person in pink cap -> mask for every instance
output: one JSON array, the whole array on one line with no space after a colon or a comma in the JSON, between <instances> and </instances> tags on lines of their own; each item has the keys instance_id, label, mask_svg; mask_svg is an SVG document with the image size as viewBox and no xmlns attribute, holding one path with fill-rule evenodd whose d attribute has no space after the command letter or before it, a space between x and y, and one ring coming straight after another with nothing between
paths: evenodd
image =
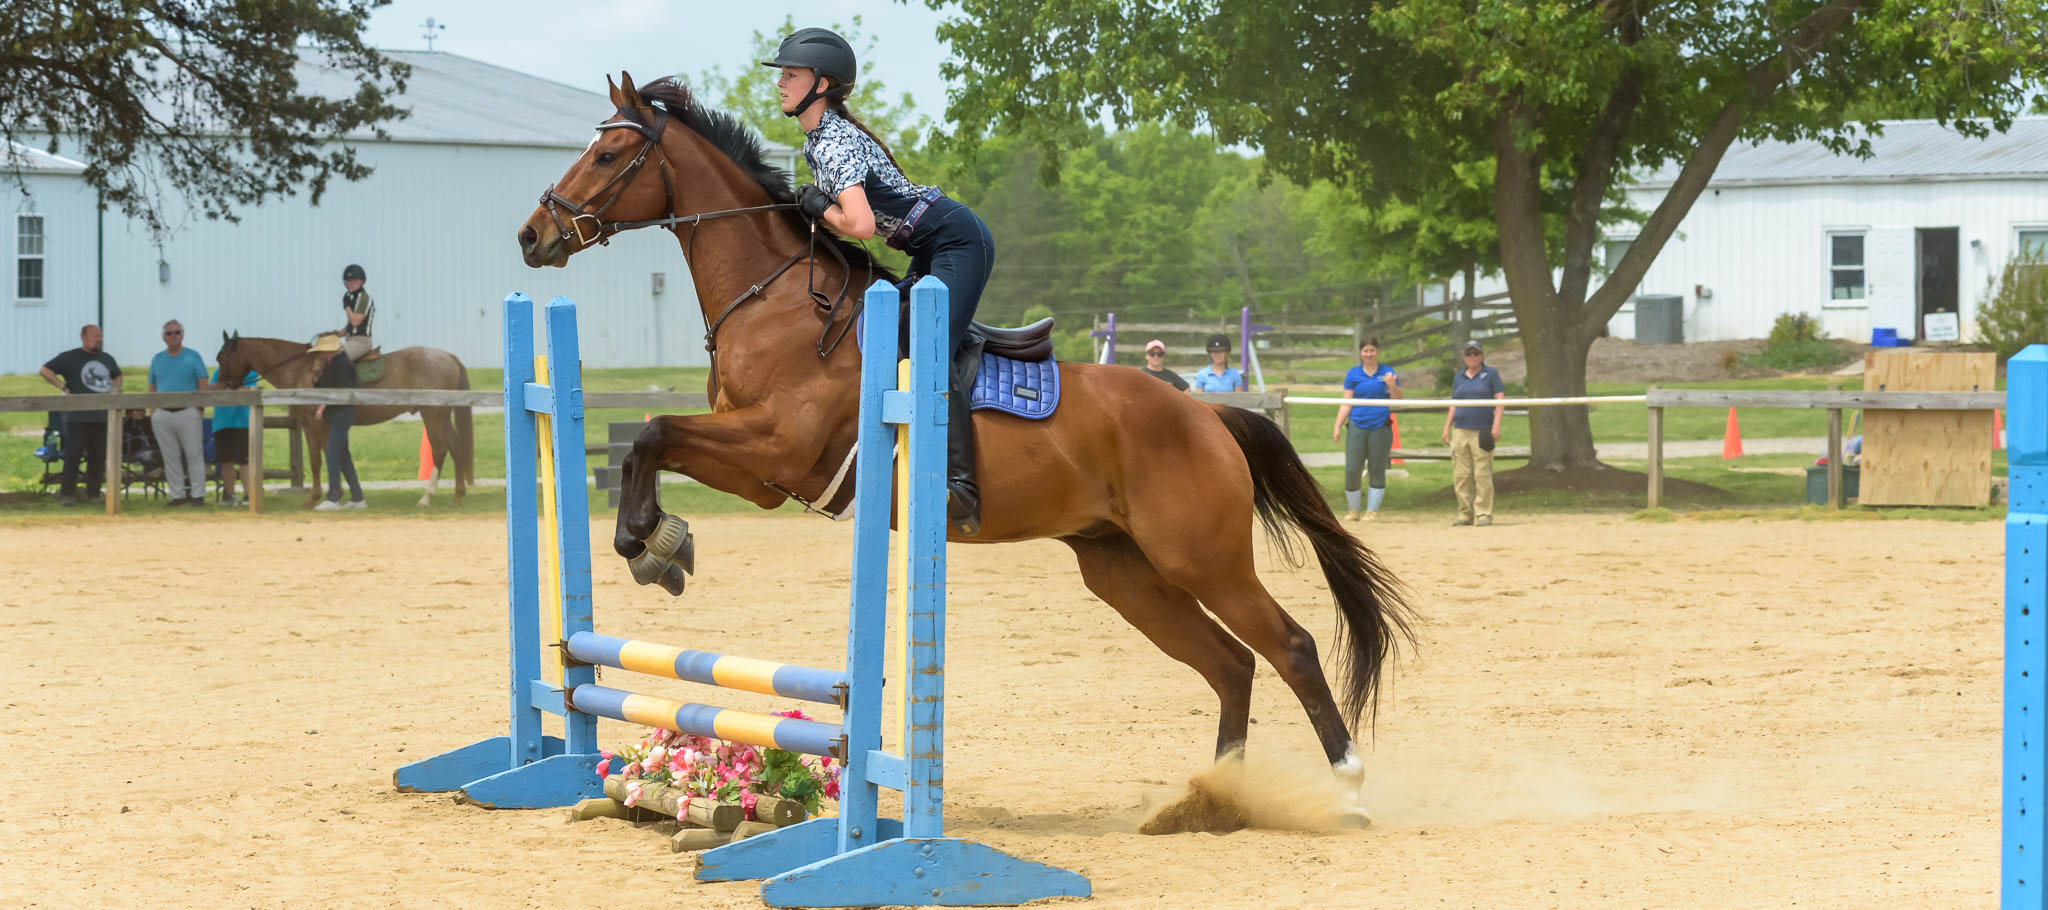
<instances>
[{"instance_id":1,"label":"person in pink cap","mask_svg":"<svg viewBox=\"0 0 2048 910\"><path fill-rule=\"evenodd\" d=\"M1181 391L1188 391L1190 387L1187 381L1176 373L1164 367L1165 346L1163 341L1155 338L1145 344L1145 364L1142 369L1145 373L1168 383Z\"/></svg>"}]
</instances>

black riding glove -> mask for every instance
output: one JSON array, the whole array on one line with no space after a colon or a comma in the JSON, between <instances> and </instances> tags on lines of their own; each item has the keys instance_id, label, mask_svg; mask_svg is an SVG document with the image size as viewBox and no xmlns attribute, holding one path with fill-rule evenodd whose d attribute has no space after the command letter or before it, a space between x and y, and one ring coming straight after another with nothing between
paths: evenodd
<instances>
[{"instance_id":1,"label":"black riding glove","mask_svg":"<svg viewBox=\"0 0 2048 910\"><path fill-rule=\"evenodd\" d=\"M798 193L798 203L803 214L812 221L822 220L824 214L834 203L834 199L813 183L801 187Z\"/></svg>"}]
</instances>

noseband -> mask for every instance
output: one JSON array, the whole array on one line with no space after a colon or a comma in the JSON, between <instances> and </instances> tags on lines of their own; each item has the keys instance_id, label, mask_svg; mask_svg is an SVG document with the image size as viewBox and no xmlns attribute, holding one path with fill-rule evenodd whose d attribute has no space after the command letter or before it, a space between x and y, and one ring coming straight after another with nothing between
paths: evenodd
<instances>
[{"instance_id":1,"label":"noseband","mask_svg":"<svg viewBox=\"0 0 2048 910\"><path fill-rule=\"evenodd\" d=\"M630 129L642 135L643 143L629 164L580 203L559 194L551 183L539 198L563 238L574 236L580 245L608 245L611 236L627 230L688 224L692 227L686 245L686 258L691 258L697 228L704 221L739 215L800 208L796 203L781 203L677 216L666 154L657 169L663 179L665 217L645 221L607 222L602 217L618 201L651 154L660 148L660 138L671 116L665 107L653 105L656 115L652 124L641 123L637 110L621 105L617 119L598 124L596 130ZM757 295L799 261L808 258L807 293L826 315L817 346L821 357L829 355L850 331L863 301L854 297L853 312L836 334L831 331L841 303L846 302L852 279L851 266L835 242L824 245L846 272L846 282L830 297L814 289L818 227L811 223L808 249L787 259L763 279L743 291L711 319L707 314L705 348L711 359L711 395L717 396L717 334L724 321L740 306ZM602 196L603 200L593 212L588 208ZM565 221L561 208L573 212ZM590 225L588 236L584 233L586 220Z\"/></svg>"}]
</instances>

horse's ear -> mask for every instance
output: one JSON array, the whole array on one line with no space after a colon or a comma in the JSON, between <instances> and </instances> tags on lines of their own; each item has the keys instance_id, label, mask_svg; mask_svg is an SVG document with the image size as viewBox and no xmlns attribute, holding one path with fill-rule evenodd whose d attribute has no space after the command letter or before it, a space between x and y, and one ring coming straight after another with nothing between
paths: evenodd
<instances>
[{"instance_id":1,"label":"horse's ear","mask_svg":"<svg viewBox=\"0 0 2048 910\"><path fill-rule=\"evenodd\" d=\"M226 330L223 330L223 347L226 347L232 340Z\"/></svg>"},{"instance_id":2,"label":"horse's ear","mask_svg":"<svg viewBox=\"0 0 2048 910\"><path fill-rule=\"evenodd\" d=\"M616 82L608 74L607 79L608 92L610 99L615 107L623 106L625 102L618 86Z\"/></svg>"},{"instance_id":3,"label":"horse's ear","mask_svg":"<svg viewBox=\"0 0 2048 910\"><path fill-rule=\"evenodd\" d=\"M629 72L622 71L619 85L618 100L621 106L627 106L637 108L644 105Z\"/></svg>"}]
</instances>

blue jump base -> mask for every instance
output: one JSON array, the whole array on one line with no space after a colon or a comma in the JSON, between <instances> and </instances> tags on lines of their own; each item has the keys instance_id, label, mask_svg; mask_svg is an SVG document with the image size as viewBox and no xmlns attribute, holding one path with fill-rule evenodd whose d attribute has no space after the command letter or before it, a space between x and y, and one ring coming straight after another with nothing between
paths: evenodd
<instances>
[{"instance_id":1,"label":"blue jump base","mask_svg":"<svg viewBox=\"0 0 2048 910\"><path fill-rule=\"evenodd\" d=\"M490 808L549 808L602 795L595 714L644 717L661 699L594 685L598 665L701 683L841 704L841 724L774 724L774 736L806 751L842 756L839 812L700 853L695 878L707 882L764 879L762 900L776 907L1015 905L1046 897L1091 895L1087 877L943 834L943 718L945 567L944 485L948 289L928 276L911 289L910 388L897 389L896 357L863 356L855 482L857 502L847 654L844 672L761 662L596 634L593 625L581 375L575 304L557 297L542 309L551 382L539 383L534 365L533 302L516 292L504 300L505 362L510 733L403 766L394 773L394 786L403 791L459 792L464 800ZM907 540L911 570L905 646L911 655L906 755L881 752L882 688L886 639L891 476L896 424L908 426ZM538 414L550 415L555 533L562 576L549 608L560 611L562 641L544 643L568 656L560 685L544 680L539 545ZM898 289L881 281L868 290L861 349L868 353L894 350L899 338ZM721 709L675 702L674 723L716 728ZM879 817L876 798L882 786L903 792L903 819ZM563 717L562 737L542 732L545 713Z\"/></svg>"}]
</instances>

